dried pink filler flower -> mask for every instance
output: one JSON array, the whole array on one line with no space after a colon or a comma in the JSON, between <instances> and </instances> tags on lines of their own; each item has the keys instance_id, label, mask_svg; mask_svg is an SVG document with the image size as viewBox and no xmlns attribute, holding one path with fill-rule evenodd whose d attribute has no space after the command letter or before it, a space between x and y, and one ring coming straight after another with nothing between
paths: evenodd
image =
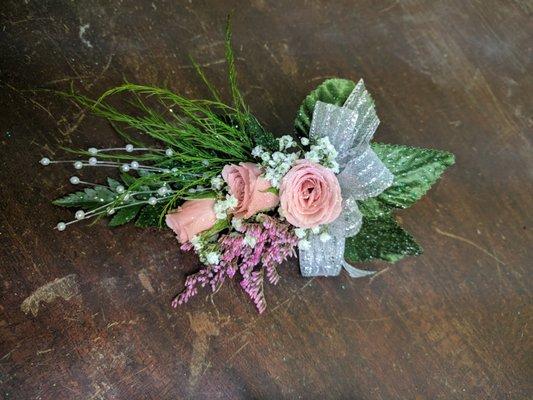
<instances>
[{"instance_id":1,"label":"dried pink filler flower","mask_svg":"<svg viewBox=\"0 0 533 400\"><path fill-rule=\"evenodd\" d=\"M280 278L276 268L289 257L296 255L295 248L298 242L297 238L289 224L278 221L271 217L264 215L258 223L243 223L238 232L234 232L220 236L218 243L220 247L221 256L218 264L205 266L198 272L187 277L184 291L176 297L172 303L173 308L185 303L198 292L198 284L202 287L209 285L214 293L224 282L226 277L233 278L238 270L242 277L240 285L252 300L260 314L266 309L263 287L265 273L269 282L276 285ZM188 242L181 246L181 250L188 251L193 249L192 245Z\"/></svg>"}]
</instances>

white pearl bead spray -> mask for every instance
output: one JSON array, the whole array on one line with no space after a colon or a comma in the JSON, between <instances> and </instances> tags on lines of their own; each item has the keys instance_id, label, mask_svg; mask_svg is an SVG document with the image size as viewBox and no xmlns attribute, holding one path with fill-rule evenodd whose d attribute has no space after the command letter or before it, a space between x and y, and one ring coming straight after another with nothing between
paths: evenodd
<instances>
[{"instance_id":1,"label":"white pearl bead spray","mask_svg":"<svg viewBox=\"0 0 533 400\"><path fill-rule=\"evenodd\" d=\"M171 173L169 169L140 164L139 161L134 160L129 163L124 163L106 160L98 160L95 156L100 153L104 153L116 151L125 151L129 153L136 151L163 153L168 157L172 157L175 152L171 149L160 149L140 147L136 148L131 144L127 144L125 147L117 148L107 148L99 149L92 147L86 151L92 156L87 161L83 160L51 160L44 156L40 161L41 165L46 166L59 163L72 163L75 169L79 170L86 166L97 167L114 167L118 168L124 172L128 172L130 169L139 170L143 170L149 172Z\"/></svg>"},{"instance_id":2,"label":"white pearl bead spray","mask_svg":"<svg viewBox=\"0 0 533 400\"><path fill-rule=\"evenodd\" d=\"M82 184L90 186L97 186L104 187L116 193L113 200L101 206L88 211L79 210L75 212L75 219L67 222L59 222L55 228L59 231L64 231L68 225L103 214L112 215L118 210L131 206L147 204L154 206L160 201L171 198L174 191L165 184L165 185L155 190L143 190L149 188L143 188L139 191L131 191L120 185L113 188L93 183L83 181L77 176L73 176L69 178L70 184L77 185ZM132 144L128 144L124 147L120 148L107 148L99 149L92 147L86 151L92 156L87 160L51 160L44 156L40 161L40 165L47 166L51 164L67 163L71 163L76 170L80 170L84 167L88 166L93 167L104 167L119 168L122 172L127 172L131 170L160 173L165 174L173 172L169 169L140 164L139 161L134 160L128 163L96 159L98 154L116 151L125 151L130 154L137 151L163 153L168 157L172 157L175 152L171 149L159 149L140 147L135 148ZM136 199L138 195L150 196L146 199ZM94 197L94 200L104 202L106 199ZM126 203L128 204L116 206L117 200L119 204Z\"/></svg>"}]
</instances>

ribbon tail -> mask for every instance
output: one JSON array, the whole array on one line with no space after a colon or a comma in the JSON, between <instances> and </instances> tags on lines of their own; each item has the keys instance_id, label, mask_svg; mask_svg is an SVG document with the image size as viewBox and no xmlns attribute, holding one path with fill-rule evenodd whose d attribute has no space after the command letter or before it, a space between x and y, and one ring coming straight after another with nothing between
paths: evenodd
<instances>
[{"instance_id":1,"label":"ribbon tail","mask_svg":"<svg viewBox=\"0 0 533 400\"><path fill-rule=\"evenodd\" d=\"M377 271L372 271L362 270L354 267L344 261L343 266L345 270L346 270L350 277L355 278L359 278L368 276L373 274Z\"/></svg>"}]
</instances>

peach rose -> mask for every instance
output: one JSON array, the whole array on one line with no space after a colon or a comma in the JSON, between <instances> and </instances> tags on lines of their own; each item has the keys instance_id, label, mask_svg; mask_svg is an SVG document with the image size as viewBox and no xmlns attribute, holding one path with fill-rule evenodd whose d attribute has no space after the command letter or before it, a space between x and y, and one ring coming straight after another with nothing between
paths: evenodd
<instances>
[{"instance_id":1,"label":"peach rose","mask_svg":"<svg viewBox=\"0 0 533 400\"><path fill-rule=\"evenodd\" d=\"M238 204L233 213L238 218L249 218L257 212L275 207L279 202L279 198L276 194L266 191L272 186L267 180L261 177L262 171L256 164L250 163L241 163L238 165L225 165L222 171L222 176L229 187L229 193L238 199Z\"/></svg>"},{"instance_id":2,"label":"peach rose","mask_svg":"<svg viewBox=\"0 0 533 400\"><path fill-rule=\"evenodd\" d=\"M298 160L281 181L280 192L281 212L289 223L299 228L311 228L316 226L333 222L340 215L342 202L341 191L337 178L331 170L308 160Z\"/></svg>"},{"instance_id":3,"label":"peach rose","mask_svg":"<svg viewBox=\"0 0 533 400\"><path fill-rule=\"evenodd\" d=\"M176 210L172 211L166 215L166 225L176 233L178 241L182 244L190 240L195 235L212 227L217 220L214 210L215 199L206 199L189 200L185 202Z\"/></svg>"}]
</instances>

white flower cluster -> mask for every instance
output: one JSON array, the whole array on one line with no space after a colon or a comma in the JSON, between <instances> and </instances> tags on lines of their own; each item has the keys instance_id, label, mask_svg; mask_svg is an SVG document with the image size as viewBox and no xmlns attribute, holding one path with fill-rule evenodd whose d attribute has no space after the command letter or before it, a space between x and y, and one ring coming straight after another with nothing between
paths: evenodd
<instances>
[{"instance_id":1,"label":"white flower cluster","mask_svg":"<svg viewBox=\"0 0 533 400\"><path fill-rule=\"evenodd\" d=\"M198 253L202 250L203 244L203 242L200 236L196 235L190 239L190 241L194 248L197 253Z\"/></svg>"},{"instance_id":2,"label":"white flower cluster","mask_svg":"<svg viewBox=\"0 0 533 400\"><path fill-rule=\"evenodd\" d=\"M234 217L233 217L231 221L231 224L234 229L239 232L240 232L243 226L242 223L242 219L241 219Z\"/></svg>"},{"instance_id":3,"label":"white flower cluster","mask_svg":"<svg viewBox=\"0 0 533 400\"><path fill-rule=\"evenodd\" d=\"M295 235L299 238L298 247L302 250L309 250L311 246L309 239L311 234L315 235L319 234L319 238L321 242L325 242L330 241L331 237L328 232L326 227L322 226L317 226L310 229L296 228L294 231Z\"/></svg>"},{"instance_id":4,"label":"white flower cluster","mask_svg":"<svg viewBox=\"0 0 533 400\"><path fill-rule=\"evenodd\" d=\"M237 207L238 203L237 197L227 194L225 200L219 200L215 202L214 209L217 219L226 219L228 215L228 211Z\"/></svg>"},{"instance_id":5,"label":"white flower cluster","mask_svg":"<svg viewBox=\"0 0 533 400\"><path fill-rule=\"evenodd\" d=\"M277 139L279 146L279 150L282 151L286 150L292 147L295 147L296 143L290 135L285 135L280 138Z\"/></svg>"},{"instance_id":6,"label":"white flower cluster","mask_svg":"<svg viewBox=\"0 0 533 400\"><path fill-rule=\"evenodd\" d=\"M224 181L222 177L219 175L217 176L212 178L211 181L211 188L215 190L220 190L222 189L224 185Z\"/></svg>"},{"instance_id":7,"label":"white flower cluster","mask_svg":"<svg viewBox=\"0 0 533 400\"><path fill-rule=\"evenodd\" d=\"M191 238L190 242L193 246L195 251L198 255L201 262L205 264L214 265L218 264L220 260L220 253L215 249L213 245L207 245L204 240L201 236L196 235Z\"/></svg>"},{"instance_id":8,"label":"white flower cluster","mask_svg":"<svg viewBox=\"0 0 533 400\"><path fill-rule=\"evenodd\" d=\"M315 144L311 145L310 151L305 153L305 158L316 163L320 164L325 167L330 169L335 173L339 173L339 166L336 160L338 153L334 146L331 143L328 137L324 137L317 140Z\"/></svg>"},{"instance_id":9,"label":"white flower cluster","mask_svg":"<svg viewBox=\"0 0 533 400\"><path fill-rule=\"evenodd\" d=\"M257 238L256 238L253 236L246 234L244 239L245 245L246 243L249 247L254 248L257 242Z\"/></svg>"},{"instance_id":10,"label":"white flower cluster","mask_svg":"<svg viewBox=\"0 0 533 400\"><path fill-rule=\"evenodd\" d=\"M291 136L287 135L277 139L279 146L279 151L271 153L265 150L260 146L255 147L252 151L253 156L262 160L260 163L263 167L265 171L265 179L267 179L274 188L278 188L284 175L288 172L293 164L300 157L300 152L289 153L285 151L296 146L296 143Z\"/></svg>"}]
</instances>

